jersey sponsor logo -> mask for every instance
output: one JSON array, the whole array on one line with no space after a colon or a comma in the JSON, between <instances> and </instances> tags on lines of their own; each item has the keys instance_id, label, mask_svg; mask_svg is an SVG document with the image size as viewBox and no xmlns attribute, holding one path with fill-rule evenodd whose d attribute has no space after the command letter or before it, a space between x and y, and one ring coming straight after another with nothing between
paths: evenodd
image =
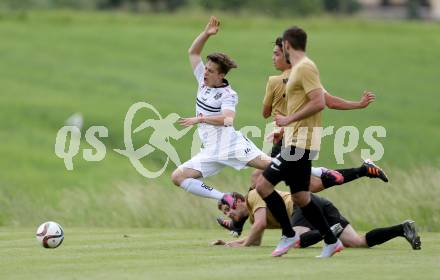
<instances>
[{"instance_id":1,"label":"jersey sponsor logo","mask_svg":"<svg viewBox=\"0 0 440 280\"><path fill-rule=\"evenodd\" d=\"M250 148L246 148L244 151L246 155L252 150Z\"/></svg>"},{"instance_id":2,"label":"jersey sponsor logo","mask_svg":"<svg viewBox=\"0 0 440 280\"><path fill-rule=\"evenodd\" d=\"M221 98L222 94L221 92L217 92L215 96L214 97L215 100L219 100L217 99Z\"/></svg>"}]
</instances>

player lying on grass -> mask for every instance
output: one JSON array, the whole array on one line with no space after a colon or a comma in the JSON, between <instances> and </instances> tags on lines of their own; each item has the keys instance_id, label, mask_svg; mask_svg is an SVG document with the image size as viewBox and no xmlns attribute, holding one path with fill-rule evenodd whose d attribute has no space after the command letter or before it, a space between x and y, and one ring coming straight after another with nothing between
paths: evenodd
<instances>
[{"instance_id":1,"label":"player lying on grass","mask_svg":"<svg viewBox=\"0 0 440 280\"><path fill-rule=\"evenodd\" d=\"M202 33L195 39L189 50L189 59L198 83L198 90L196 98L196 117L183 118L178 122L185 126L198 125L197 129L204 147L202 151L180 166L173 172L171 178L174 184L195 195L224 201L232 207L234 201L231 195L204 184L200 179L211 176L221 171L226 165L239 170L249 166L259 169L264 169L270 165L272 159L266 155L232 126L235 115L235 110L238 100L237 94L231 87L225 77L229 70L238 66L228 55L221 53L213 53L208 55L206 65L202 62L201 53L205 44L210 37L218 32L220 23L215 17L212 17ZM315 191L322 190L329 186L344 183L362 176L367 176L373 178L379 178L386 182L388 180L382 170L372 164L366 163L369 167L365 169L358 168L352 169L351 175L346 178L337 172L321 168L312 168L312 173L315 177L310 180L310 190Z\"/></svg>"},{"instance_id":2,"label":"player lying on grass","mask_svg":"<svg viewBox=\"0 0 440 280\"><path fill-rule=\"evenodd\" d=\"M373 162L368 159L363 162L361 166L357 168L353 168L334 170L328 170L324 167L312 168L313 169L319 169L323 170L319 180L316 176L311 176L311 180L310 189L312 193L317 193L334 186L343 185L334 179L338 177L333 175L340 172L345 175L343 178L343 184L344 184L362 177L379 178L385 182L389 181L383 170ZM236 221L217 219L218 223L231 230L231 234L236 237L240 236L242 230L246 219ZM250 190L255 188L255 184L262 171L258 170L255 170L251 176L251 185ZM384 176L376 176L376 174L380 174Z\"/></svg>"},{"instance_id":3,"label":"player lying on grass","mask_svg":"<svg viewBox=\"0 0 440 280\"><path fill-rule=\"evenodd\" d=\"M408 220L393 226L373 229L364 235L358 234L350 224L349 222L329 200L312 194L311 197L321 210L330 225L333 232L341 241L345 247L364 248L368 248L381 244L397 237L404 237L410 244L414 250L421 249L421 243L420 238L417 233L414 221ZM265 229L281 228L267 208L265 203L255 190L250 190L245 197L238 193L232 193L236 201L236 206L233 210L227 205L219 203L219 209L226 215L235 221L241 221L249 218L252 224L249 234L245 238L228 242L221 240L214 241L213 245L224 245L229 247L260 246ZM278 192L282 197L291 218L291 223L294 230L299 236L299 240L295 243L294 248L305 248L317 243L323 239L321 235L305 218L302 213L300 208L294 206L289 192ZM222 225L227 228L224 223Z\"/></svg>"}]
</instances>

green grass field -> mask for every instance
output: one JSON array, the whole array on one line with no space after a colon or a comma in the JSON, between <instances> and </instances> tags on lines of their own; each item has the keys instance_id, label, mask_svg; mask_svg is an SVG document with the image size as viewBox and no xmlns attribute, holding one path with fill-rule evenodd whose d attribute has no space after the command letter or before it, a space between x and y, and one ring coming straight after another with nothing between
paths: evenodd
<instances>
[{"instance_id":1,"label":"green grass field","mask_svg":"<svg viewBox=\"0 0 440 280\"><path fill-rule=\"evenodd\" d=\"M170 230L121 228L117 229L97 228L93 229L73 228L66 230L65 241L58 249L45 249L39 246L33 237L34 228L15 230L8 228L0 228L0 279L7 279L224 279L229 276L238 279L346 279L350 277L357 279L438 279L438 265L440 258L439 233L427 233L422 235L423 250L414 252L403 238L395 239L386 244L369 249L348 249L330 259L320 260L313 258L320 253L320 246L290 252L282 258L270 258L270 253L278 238L278 231L267 231L262 247L244 248L228 248L221 246L209 246L211 240L228 237L226 231L206 230Z\"/></svg>"},{"instance_id":2,"label":"green grass field","mask_svg":"<svg viewBox=\"0 0 440 280\"><path fill-rule=\"evenodd\" d=\"M166 173L157 179L145 179L137 173L126 158L112 151L113 148L123 148L123 121L127 110L134 102L143 101L153 104L164 116L172 112L185 116L193 116L195 83L186 56L187 48L206 22L207 15L190 14L162 15L57 11L43 12L39 11L16 15L2 12L0 19L0 81L0 136L2 140L0 147L0 225L34 226L46 220L56 220L65 226L190 227L213 228L212 216L216 215L215 203L190 196L172 186L168 176L174 167L170 165ZM230 80L240 95L236 128L250 125L265 126L259 114L267 76L276 73L271 64L271 52L273 39L287 26L294 24L303 25L310 34L309 54L319 65L324 86L332 93L356 101L365 88L376 91L378 101L365 111L340 112L328 110L324 113L325 125L356 125L361 131L371 125L383 125L387 130L387 137L380 140L386 151L379 164L386 168L392 179L386 189L381 182L363 180L347 188L330 190L326 193L354 222L362 227L392 223L411 217L425 230L440 230L437 214L439 210L439 145L440 104L437 100L438 60L440 55L440 25L420 22L385 22L338 18L277 20L263 17L241 18L221 14L222 26L220 33L208 43L205 53L216 50L225 51L237 60L240 68L230 74ZM87 162L82 159L82 149L74 159L74 171L66 171L62 160L54 155L55 136L67 117L76 112L82 112L85 120L84 130L93 125L103 125L109 128L109 137L103 140L107 148L106 158L100 162ZM206 181L223 191L246 190L251 169L241 172L227 171ZM316 164L337 167L333 153L333 136L324 139L320 160ZM183 161L190 157L191 134L178 141L173 141ZM145 166L158 169L166 157L157 150L145 160ZM367 148L362 142L358 148L345 156L345 167L360 164L360 148ZM147 132L134 140L140 147L149 136ZM91 147L82 139L81 149ZM261 139L254 138L256 144L261 145ZM140 123L144 120L140 117L134 121Z\"/></svg>"}]
</instances>

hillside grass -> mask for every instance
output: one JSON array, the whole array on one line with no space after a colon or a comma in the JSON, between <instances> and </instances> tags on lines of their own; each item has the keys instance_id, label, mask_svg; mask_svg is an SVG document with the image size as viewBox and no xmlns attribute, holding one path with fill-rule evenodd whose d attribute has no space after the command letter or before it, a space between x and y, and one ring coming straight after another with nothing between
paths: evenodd
<instances>
[{"instance_id":1,"label":"hillside grass","mask_svg":"<svg viewBox=\"0 0 440 280\"><path fill-rule=\"evenodd\" d=\"M157 179L147 179L137 174L127 159L111 150L123 148L123 120L128 109L134 102L143 101L154 105L163 116L175 112L182 116L193 116L195 84L186 55L187 48L206 22L208 15L133 15L118 13L52 11L26 13L18 16L2 13L0 20L0 115L0 136L2 140L0 147L0 225L33 226L43 221L54 219L65 225L189 227L214 227L212 219L216 213L215 202L193 197L172 186L168 176L174 166L170 165L166 173ZM350 19L276 19L260 17L236 17L223 14L221 32L209 41L204 53L220 50L229 53L241 67L230 74L229 80L240 96L235 125L238 129L247 125L265 126L259 114L267 76L276 74L271 64L271 52L273 39L286 27L293 24L302 25L309 33L309 54L319 65L324 86L333 94L357 100L364 89L373 89L378 99L368 110L345 112L327 110L324 114L324 125L353 125L362 130L371 125L383 125L387 131L387 137L380 140L386 151L380 163L391 174L391 183L386 186L378 181L363 181L352 186L330 190L325 193L356 223L364 227L398 221L410 217L418 221L423 229L439 231L438 212L439 145L440 104L437 100L438 90L438 63L440 55L440 25L415 22L387 22ZM54 155L55 135L66 119L75 112L82 112L85 122L83 132L92 125L103 125L109 128L109 137L102 140L107 146L107 156L102 162L85 162L81 151L74 159L74 171L66 171L62 160ZM247 190L249 171L239 172L227 170L207 182L224 191ZM324 139L320 160L315 164L337 168L333 152L333 136ZM193 131L179 141L172 140L183 162L189 157ZM159 169L166 157L157 150L143 162L148 168ZM362 144L355 151L345 156L345 166L358 165L360 161L360 149L367 146ZM138 148L148 139L149 133L134 138ZM91 148L82 138L81 148ZM144 120L139 116L134 123L140 123ZM253 140L260 146L262 138Z\"/></svg>"}]
</instances>

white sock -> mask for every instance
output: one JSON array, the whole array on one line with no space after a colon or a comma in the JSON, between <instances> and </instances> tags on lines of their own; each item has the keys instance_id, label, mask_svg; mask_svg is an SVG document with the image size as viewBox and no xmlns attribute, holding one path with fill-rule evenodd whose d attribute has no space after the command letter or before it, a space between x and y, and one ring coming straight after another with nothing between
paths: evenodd
<instances>
[{"instance_id":1,"label":"white sock","mask_svg":"<svg viewBox=\"0 0 440 280\"><path fill-rule=\"evenodd\" d=\"M190 178L186 178L188 179L183 180L181 184L181 187L187 191L195 195L203 197L221 200L225 194L213 188L205 185L202 181L196 179Z\"/></svg>"},{"instance_id":2,"label":"white sock","mask_svg":"<svg viewBox=\"0 0 440 280\"><path fill-rule=\"evenodd\" d=\"M325 168L319 167L312 167L311 170L311 175L317 177L321 177L321 176L323 172L323 170L327 170Z\"/></svg>"}]
</instances>

